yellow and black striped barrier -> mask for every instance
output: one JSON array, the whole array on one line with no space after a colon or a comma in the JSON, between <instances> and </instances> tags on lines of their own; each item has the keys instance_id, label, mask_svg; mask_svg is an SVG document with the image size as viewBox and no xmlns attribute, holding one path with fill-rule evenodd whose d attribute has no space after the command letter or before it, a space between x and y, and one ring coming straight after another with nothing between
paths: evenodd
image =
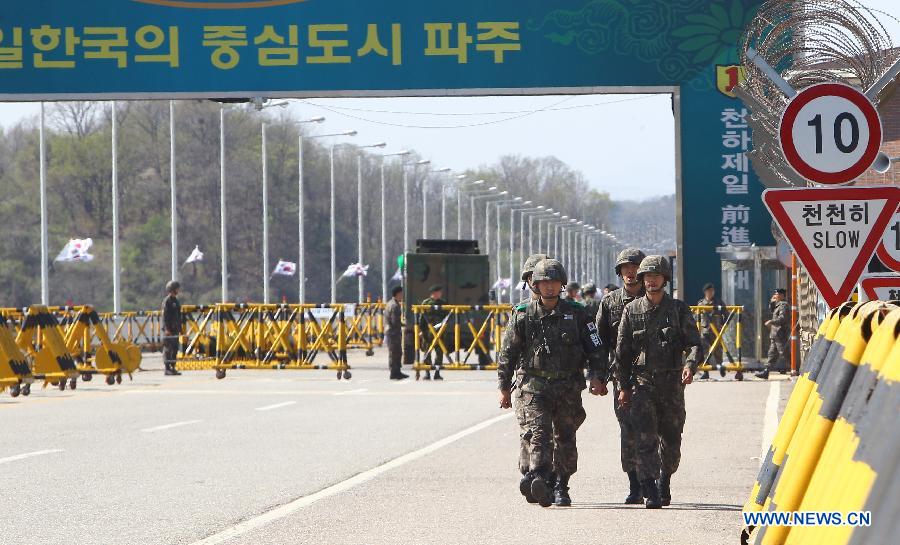
<instances>
[{"instance_id":1,"label":"yellow and black striped barrier","mask_svg":"<svg viewBox=\"0 0 900 545\"><path fill-rule=\"evenodd\" d=\"M724 321L720 327L710 320L710 329L713 334L713 338L703 362L698 366L699 370L706 372L716 370L724 377L727 371L735 372L735 380L743 380L743 374L746 370L743 364L742 345L742 320L744 307L728 305L724 306L700 305L689 306L694 315L698 330L701 330L701 320L704 313L722 312L727 313ZM710 366L709 361L713 353L720 349L728 359L729 363L720 362L717 367ZM727 335L733 328L734 338L729 346Z\"/></svg>"},{"instance_id":2,"label":"yellow and black striped barrier","mask_svg":"<svg viewBox=\"0 0 900 545\"><path fill-rule=\"evenodd\" d=\"M774 440L744 510L786 513L805 512L870 513L869 526L833 525L774 525L744 528L741 542L766 545L835 543L894 543L899 520L900 496L896 494L900 453L900 387L897 383L900 378L900 308L892 304L875 301L861 304L848 303L832 311L821 326L787 406Z\"/></svg>"},{"instance_id":3,"label":"yellow and black striped barrier","mask_svg":"<svg viewBox=\"0 0 900 545\"><path fill-rule=\"evenodd\" d=\"M496 357L499 350L503 332L513 307L509 305L411 305L415 322L413 329L415 354L414 371L430 371L438 368L452 370L497 370ZM446 312L445 317L438 323L431 323L425 316L434 311ZM439 359L447 358L447 363L437 363ZM470 362L471 358L476 358L477 362Z\"/></svg>"},{"instance_id":4,"label":"yellow and black striped barrier","mask_svg":"<svg viewBox=\"0 0 900 545\"><path fill-rule=\"evenodd\" d=\"M17 397L22 393L27 396L30 392L30 384L35 380L24 354L16 344L16 333L10 322L0 313L0 393L9 388L11 397Z\"/></svg>"}]
</instances>

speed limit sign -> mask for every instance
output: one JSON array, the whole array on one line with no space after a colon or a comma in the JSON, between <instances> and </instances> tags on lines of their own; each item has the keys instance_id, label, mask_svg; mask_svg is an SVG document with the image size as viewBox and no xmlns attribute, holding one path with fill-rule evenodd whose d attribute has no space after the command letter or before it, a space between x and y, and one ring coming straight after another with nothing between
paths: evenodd
<instances>
[{"instance_id":1,"label":"speed limit sign","mask_svg":"<svg viewBox=\"0 0 900 545\"><path fill-rule=\"evenodd\" d=\"M900 272L900 209L893 216L884 233L880 244L877 251L877 255L880 261L886 266L895 271Z\"/></svg>"},{"instance_id":2,"label":"speed limit sign","mask_svg":"<svg viewBox=\"0 0 900 545\"><path fill-rule=\"evenodd\" d=\"M880 117L876 109L863 93L847 85L836 83L824 83L808 87L793 97L782 116L779 129L779 141L788 164L800 175L813 182L825 184L841 184L849 182L863 174L874 162L882 142L882 130Z\"/></svg>"}]
</instances>

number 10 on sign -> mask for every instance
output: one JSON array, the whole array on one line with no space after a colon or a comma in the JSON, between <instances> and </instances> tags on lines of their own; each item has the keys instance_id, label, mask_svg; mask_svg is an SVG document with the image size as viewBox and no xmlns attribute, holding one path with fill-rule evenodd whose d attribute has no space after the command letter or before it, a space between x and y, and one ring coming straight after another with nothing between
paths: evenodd
<instances>
[{"instance_id":1,"label":"number 10 on sign","mask_svg":"<svg viewBox=\"0 0 900 545\"><path fill-rule=\"evenodd\" d=\"M791 99L781 119L779 130L779 141L788 164L800 175L813 182L825 184L841 184L849 182L863 174L874 162L878 154L882 138L881 120L875 107L862 93L847 85L834 83L809 86Z\"/></svg>"}]
</instances>

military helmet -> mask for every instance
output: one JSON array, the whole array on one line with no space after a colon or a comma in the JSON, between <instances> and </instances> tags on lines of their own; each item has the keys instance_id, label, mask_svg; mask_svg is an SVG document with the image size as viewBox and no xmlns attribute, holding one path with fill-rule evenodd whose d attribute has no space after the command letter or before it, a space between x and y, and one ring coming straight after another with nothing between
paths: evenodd
<instances>
[{"instance_id":1,"label":"military helmet","mask_svg":"<svg viewBox=\"0 0 900 545\"><path fill-rule=\"evenodd\" d=\"M180 284L177 280L168 281L165 287L167 293L171 293L172 291L179 290L180 288Z\"/></svg>"},{"instance_id":2,"label":"military helmet","mask_svg":"<svg viewBox=\"0 0 900 545\"><path fill-rule=\"evenodd\" d=\"M559 280L563 285L567 284L568 280L566 271L562 263L555 259L549 258L539 261L535 267L532 277L532 281L535 286L540 281Z\"/></svg>"},{"instance_id":3,"label":"military helmet","mask_svg":"<svg viewBox=\"0 0 900 545\"><path fill-rule=\"evenodd\" d=\"M521 275L521 279L523 282L527 282L528 276L532 274L537 263L544 259L549 257L545 254L531 254L526 260L522 268Z\"/></svg>"},{"instance_id":4,"label":"military helmet","mask_svg":"<svg viewBox=\"0 0 900 545\"><path fill-rule=\"evenodd\" d=\"M578 290L582 289L579 283L575 281L570 281L572 282L567 283L566 288L567 291Z\"/></svg>"},{"instance_id":5,"label":"military helmet","mask_svg":"<svg viewBox=\"0 0 900 545\"><path fill-rule=\"evenodd\" d=\"M664 277L666 281L671 281L671 270L668 259L666 257L658 255L652 255L644 258L639 267L637 273L637 279L641 281L645 273L655 273L660 274Z\"/></svg>"},{"instance_id":6,"label":"military helmet","mask_svg":"<svg viewBox=\"0 0 900 545\"><path fill-rule=\"evenodd\" d=\"M582 288L582 293L587 295L596 293L597 289L595 284L591 282L585 284Z\"/></svg>"},{"instance_id":7,"label":"military helmet","mask_svg":"<svg viewBox=\"0 0 900 545\"><path fill-rule=\"evenodd\" d=\"M640 249L634 248L626 248L618 254L616 261L615 269L616 275L621 275L620 270L622 265L627 264L633 264L639 267L646 256Z\"/></svg>"}]
</instances>

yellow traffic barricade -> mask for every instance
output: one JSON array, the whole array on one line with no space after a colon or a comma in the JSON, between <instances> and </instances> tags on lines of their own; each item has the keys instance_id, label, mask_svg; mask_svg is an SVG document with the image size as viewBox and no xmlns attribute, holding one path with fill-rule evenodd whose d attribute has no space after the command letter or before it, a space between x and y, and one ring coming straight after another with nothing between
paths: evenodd
<instances>
[{"instance_id":1,"label":"yellow traffic barricade","mask_svg":"<svg viewBox=\"0 0 900 545\"><path fill-rule=\"evenodd\" d=\"M142 355L140 347L128 341L112 341L97 312L90 306L74 307L74 314L66 317L67 325L64 336L64 341L68 350L79 363L77 368L83 380L90 381L94 374L105 375L107 384L121 383L123 372L131 378L133 374L140 366Z\"/></svg>"},{"instance_id":2,"label":"yellow traffic barricade","mask_svg":"<svg viewBox=\"0 0 900 545\"><path fill-rule=\"evenodd\" d=\"M508 322L512 307L508 305L442 305L437 308L448 313L440 324L431 324L419 318L422 314L437 307L430 305L411 305L415 322L413 330L416 354L413 368L416 372L433 370L436 366L429 362L434 360L441 351L447 362L441 365L441 369L452 370L497 370L496 356L500 348L503 330ZM478 363L468 363L473 354L478 358ZM427 327L422 326L423 321Z\"/></svg>"},{"instance_id":3,"label":"yellow traffic barricade","mask_svg":"<svg viewBox=\"0 0 900 545\"><path fill-rule=\"evenodd\" d=\"M722 377L726 376L727 371L735 372L735 380L742 381L744 373L747 370L743 364L742 357L742 319L744 307L728 305L722 309L709 305L697 305L689 307L695 316L697 328L701 328L701 317L703 313L724 310L727 314L721 328L710 322L710 329L713 333L714 337L703 361L697 369L703 371L718 370ZM722 350L723 355L727 357L729 363L720 362L715 369L709 362L711 357L718 349ZM734 332L732 343L729 347L728 334L732 328Z\"/></svg>"},{"instance_id":4,"label":"yellow traffic barricade","mask_svg":"<svg viewBox=\"0 0 900 545\"><path fill-rule=\"evenodd\" d=\"M24 354L16 344L15 332L11 325L1 313L0 316L0 393L9 388L10 395L15 398L22 394L26 396L30 394L30 385L35 380Z\"/></svg>"},{"instance_id":5,"label":"yellow traffic barricade","mask_svg":"<svg viewBox=\"0 0 900 545\"><path fill-rule=\"evenodd\" d=\"M43 388L48 385L58 386L60 390L65 390L67 385L75 389L79 373L74 361L65 344L59 324L56 319L49 311L47 307L40 305L31 305L24 313L21 328L16 337L16 344L32 361L32 373L37 380L43 380Z\"/></svg>"}]
</instances>

